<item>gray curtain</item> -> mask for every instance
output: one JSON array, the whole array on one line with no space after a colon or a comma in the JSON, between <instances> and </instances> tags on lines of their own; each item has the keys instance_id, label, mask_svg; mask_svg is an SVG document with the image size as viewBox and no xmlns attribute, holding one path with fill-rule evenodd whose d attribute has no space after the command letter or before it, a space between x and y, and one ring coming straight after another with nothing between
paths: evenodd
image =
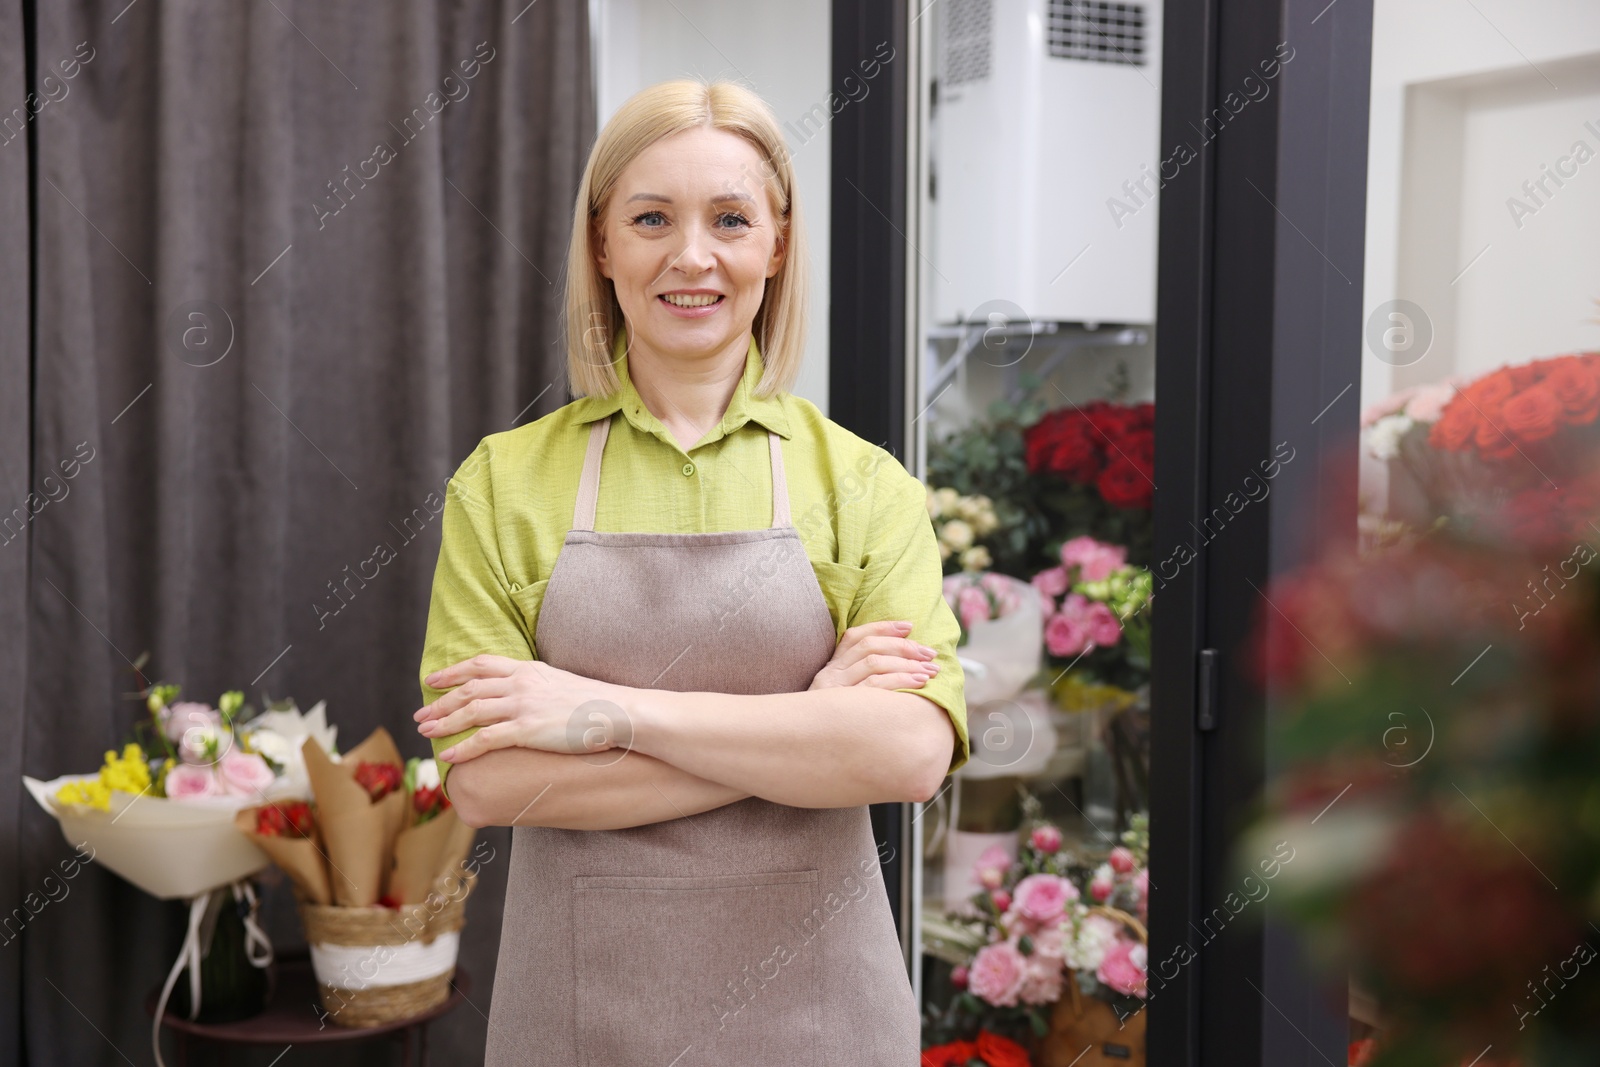
<instances>
[{"instance_id":1,"label":"gray curtain","mask_svg":"<svg viewBox=\"0 0 1600 1067\"><path fill-rule=\"evenodd\" d=\"M427 754L410 721L439 528L435 507L449 474L483 435L526 422L566 402L557 297L573 201L595 125L586 6L581 0L347 2L158 0L0 2L0 103L25 115L24 132L0 145L0 514L0 647L9 731L0 751L0 915L11 915L72 852L55 825L22 794L19 778L89 770L130 728L139 707L126 696L153 678L183 684L186 697L212 701L225 689L327 704L346 746L383 724L410 756ZM164 976L182 936L183 908L154 901L92 864L0 947L0 1063L79 1065L151 1062L144 997ZM500 830L469 911L461 964L473 975L471 1002L432 1026L434 1062L481 1062L510 838ZM280 948L303 944L289 892L280 884L267 892L269 926ZM339 1051L341 1064L394 1062L394 1045ZM335 1057L304 1045L284 1064L336 1063ZM269 1063L282 1049L267 1049L208 1062Z\"/></svg>"}]
</instances>

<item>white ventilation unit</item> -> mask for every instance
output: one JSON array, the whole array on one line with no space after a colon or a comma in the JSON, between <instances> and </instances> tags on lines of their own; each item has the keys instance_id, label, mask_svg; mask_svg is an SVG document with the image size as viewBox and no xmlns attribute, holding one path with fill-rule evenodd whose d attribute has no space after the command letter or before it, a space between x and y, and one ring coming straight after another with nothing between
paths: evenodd
<instances>
[{"instance_id":1,"label":"white ventilation unit","mask_svg":"<svg viewBox=\"0 0 1600 1067\"><path fill-rule=\"evenodd\" d=\"M1075 323L1148 324L1154 321L1160 107L1161 1L1109 3L1092 0L941 0L935 31L935 97L930 122L933 307L940 324L1004 317Z\"/></svg>"}]
</instances>

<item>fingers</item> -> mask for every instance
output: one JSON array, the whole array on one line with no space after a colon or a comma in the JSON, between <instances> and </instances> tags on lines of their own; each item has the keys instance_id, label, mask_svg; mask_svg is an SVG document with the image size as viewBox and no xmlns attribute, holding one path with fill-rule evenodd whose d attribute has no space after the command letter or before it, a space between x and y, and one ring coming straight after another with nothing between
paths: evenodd
<instances>
[{"instance_id":1,"label":"fingers","mask_svg":"<svg viewBox=\"0 0 1600 1067\"><path fill-rule=\"evenodd\" d=\"M424 684L437 689L454 687L473 677L498 677L510 675L522 662L507 657L489 654L481 654L458 662L434 672L424 679Z\"/></svg>"},{"instance_id":2,"label":"fingers","mask_svg":"<svg viewBox=\"0 0 1600 1067\"><path fill-rule=\"evenodd\" d=\"M515 747L514 723L498 723L483 728L440 753L438 759L456 766L498 748Z\"/></svg>"},{"instance_id":3,"label":"fingers","mask_svg":"<svg viewBox=\"0 0 1600 1067\"><path fill-rule=\"evenodd\" d=\"M898 681L892 687L910 684L920 684L938 673L938 666L928 661L880 653L864 654L853 662L842 666L839 672L844 685L860 684L873 677L886 675L898 678L913 678L914 682Z\"/></svg>"},{"instance_id":4,"label":"fingers","mask_svg":"<svg viewBox=\"0 0 1600 1067\"><path fill-rule=\"evenodd\" d=\"M931 662L937 657L934 649L907 638L884 636L869 636L856 641L851 648L841 653L836 653L835 660L846 661L872 654L886 655L914 661Z\"/></svg>"},{"instance_id":5,"label":"fingers","mask_svg":"<svg viewBox=\"0 0 1600 1067\"><path fill-rule=\"evenodd\" d=\"M474 699L440 718L428 720L419 725L418 732L427 737L440 737L452 735L473 726L486 726L515 718L517 702L514 698L502 696L489 696Z\"/></svg>"},{"instance_id":6,"label":"fingers","mask_svg":"<svg viewBox=\"0 0 1600 1067\"><path fill-rule=\"evenodd\" d=\"M439 719L459 709L475 699L506 695L511 692L513 683L509 677L471 678L413 714L415 721L422 722Z\"/></svg>"},{"instance_id":7,"label":"fingers","mask_svg":"<svg viewBox=\"0 0 1600 1067\"><path fill-rule=\"evenodd\" d=\"M842 634L837 647L842 650L852 647L861 640L874 636L893 637L906 637L913 627L909 620L880 620L861 624L848 628Z\"/></svg>"}]
</instances>

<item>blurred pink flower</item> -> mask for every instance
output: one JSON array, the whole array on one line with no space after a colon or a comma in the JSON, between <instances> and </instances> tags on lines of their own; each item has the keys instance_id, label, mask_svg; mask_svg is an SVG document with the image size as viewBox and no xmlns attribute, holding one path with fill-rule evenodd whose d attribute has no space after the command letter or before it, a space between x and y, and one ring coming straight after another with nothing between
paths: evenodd
<instances>
[{"instance_id":1,"label":"blurred pink flower","mask_svg":"<svg viewBox=\"0 0 1600 1067\"><path fill-rule=\"evenodd\" d=\"M1042 873L1026 876L1015 887L1014 896L1018 911L1023 918L1036 927L1055 922L1062 917L1067 903L1078 898L1078 890L1070 881L1057 875Z\"/></svg>"},{"instance_id":2,"label":"blurred pink flower","mask_svg":"<svg viewBox=\"0 0 1600 1067\"><path fill-rule=\"evenodd\" d=\"M1453 379L1417 388L1405 407L1405 414L1415 421L1433 423L1439 420L1444 407L1455 394L1457 389Z\"/></svg>"},{"instance_id":3,"label":"blurred pink flower","mask_svg":"<svg viewBox=\"0 0 1600 1067\"><path fill-rule=\"evenodd\" d=\"M1046 1004L1055 1002L1061 995L1064 972L1060 959L1043 956L1037 953L1027 958L1022 985L1017 996L1022 1002L1032 1004Z\"/></svg>"},{"instance_id":4,"label":"blurred pink flower","mask_svg":"<svg viewBox=\"0 0 1600 1067\"><path fill-rule=\"evenodd\" d=\"M186 731L198 727L221 727L221 713L205 703L190 701L179 701L161 708L160 716L163 730L168 739L175 743L182 741Z\"/></svg>"},{"instance_id":5,"label":"blurred pink flower","mask_svg":"<svg viewBox=\"0 0 1600 1067\"><path fill-rule=\"evenodd\" d=\"M1147 951L1144 945L1126 938L1119 938L1106 952L1097 971L1097 978L1114 990L1125 995L1145 996Z\"/></svg>"},{"instance_id":6,"label":"blurred pink flower","mask_svg":"<svg viewBox=\"0 0 1600 1067\"><path fill-rule=\"evenodd\" d=\"M1135 866L1135 858L1133 854L1127 847L1117 846L1110 851L1107 862L1110 867L1114 872L1124 874L1132 872Z\"/></svg>"},{"instance_id":7,"label":"blurred pink flower","mask_svg":"<svg viewBox=\"0 0 1600 1067\"><path fill-rule=\"evenodd\" d=\"M1046 853L1054 853L1059 850L1062 844L1062 836L1060 830L1052 825L1046 824L1035 827L1030 836L1030 842L1033 848Z\"/></svg>"},{"instance_id":8,"label":"blurred pink flower","mask_svg":"<svg viewBox=\"0 0 1600 1067\"><path fill-rule=\"evenodd\" d=\"M989 598L981 588L969 585L961 589L957 598L957 612L964 626L970 629L977 623L989 620L991 609Z\"/></svg>"},{"instance_id":9,"label":"blurred pink flower","mask_svg":"<svg viewBox=\"0 0 1600 1067\"><path fill-rule=\"evenodd\" d=\"M1043 593L1051 597L1059 596L1067 591L1070 585L1068 573L1064 567L1056 566L1040 572L1031 579L1031 584Z\"/></svg>"},{"instance_id":10,"label":"blurred pink flower","mask_svg":"<svg viewBox=\"0 0 1600 1067\"><path fill-rule=\"evenodd\" d=\"M1084 535L1069 540L1062 545L1060 555L1062 566L1069 571L1075 566L1080 567L1079 580L1088 581L1101 581L1126 563L1126 548L1100 542L1091 537Z\"/></svg>"},{"instance_id":11,"label":"blurred pink flower","mask_svg":"<svg viewBox=\"0 0 1600 1067\"><path fill-rule=\"evenodd\" d=\"M223 788L229 795L261 797L265 789L273 783L275 776L270 767L262 757L256 754L231 751L222 757L218 767Z\"/></svg>"},{"instance_id":12,"label":"blurred pink flower","mask_svg":"<svg viewBox=\"0 0 1600 1067\"><path fill-rule=\"evenodd\" d=\"M212 767L178 763L169 769L165 778L165 791L168 798L174 800L186 800L223 795L223 790Z\"/></svg>"},{"instance_id":13,"label":"blurred pink flower","mask_svg":"<svg viewBox=\"0 0 1600 1067\"><path fill-rule=\"evenodd\" d=\"M988 1003L1002 1007L1015 1006L1025 978L1027 960L1011 941L1001 941L986 946L978 951L969 968L968 985L971 992Z\"/></svg>"},{"instance_id":14,"label":"blurred pink flower","mask_svg":"<svg viewBox=\"0 0 1600 1067\"><path fill-rule=\"evenodd\" d=\"M1046 647L1052 655L1060 657L1076 656L1083 652L1090 640L1088 627L1080 617L1063 610L1050 617L1045 626L1045 634Z\"/></svg>"},{"instance_id":15,"label":"blurred pink flower","mask_svg":"<svg viewBox=\"0 0 1600 1067\"><path fill-rule=\"evenodd\" d=\"M1092 601L1085 610L1084 622L1088 630L1090 640L1098 647L1109 647L1118 643L1122 634L1122 627L1117 617L1107 604Z\"/></svg>"},{"instance_id":16,"label":"blurred pink flower","mask_svg":"<svg viewBox=\"0 0 1600 1067\"><path fill-rule=\"evenodd\" d=\"M1004 913L1012 906L1012 897L1005 889L995 889L991 891L991 899L995 907L998 912Z\"/></svg>"}]
</instances>

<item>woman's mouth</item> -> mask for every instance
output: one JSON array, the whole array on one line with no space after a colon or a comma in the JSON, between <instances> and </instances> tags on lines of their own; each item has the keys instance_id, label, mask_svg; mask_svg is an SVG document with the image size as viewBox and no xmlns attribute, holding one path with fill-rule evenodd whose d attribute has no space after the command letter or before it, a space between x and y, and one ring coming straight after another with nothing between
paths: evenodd
<instances>
[{"instance_id":1,"label":"woman's mouth","mask_svg":"<svg viewBox=\"0 0 1600 1067\"><path fill-rule=\"evenodd\" d=\"M659 294L657 299L668 308L671 313L679 317L694 318L703 317L712 313L726 300L724 294L708 293L687 294L683 293Z\"/></svg>"}]
</instances>

